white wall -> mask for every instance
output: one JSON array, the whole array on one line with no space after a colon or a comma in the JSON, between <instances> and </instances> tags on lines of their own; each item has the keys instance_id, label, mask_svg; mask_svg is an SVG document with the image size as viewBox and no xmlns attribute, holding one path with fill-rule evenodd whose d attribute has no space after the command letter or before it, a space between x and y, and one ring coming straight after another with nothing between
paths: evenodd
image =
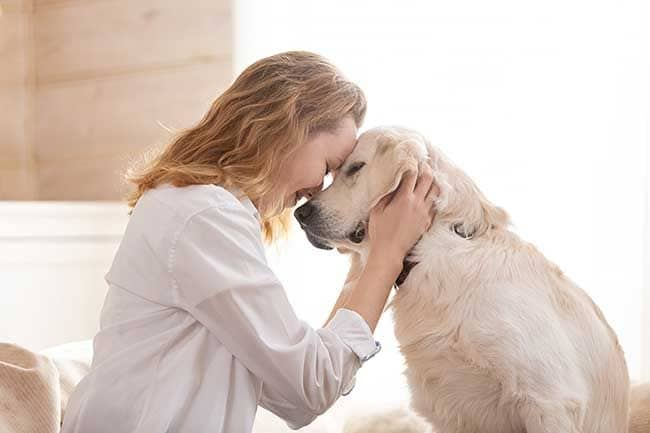
<instances>
[{"instance_id":1,"label":"white wall","mask_svg":"<svg viewBox=\"0 0 650 433\"><path fill-rule=\"evenodd\" d=\"M107 288L104 277L109 268L127 222L127 207L117 203L22 202L0 202L0 273L2 280L0 287L0 341L9 341L36 350L72 341L92 338L99 327L99 315Z\"/></svg>"},{"instance_id":2,"label":"white wall","mask_svg":"<svg viewBox=\"0 0 650 433\"><path fill-rule=\"evenodd\" d=\"M641 378L643 364L650 365L650 357L642 361L644 283L648 292L646 213L650 65L649 3L642 0L553 0L545 2L523 2L514 0L449 2L328 1L269 1L241 0L235 10L235 67L237 72L262 56L290 49L307 49L325 54L364 89L370 102L366 125L400 124L421 130L477 181L489 198L511 212L517 232L534 243L595 299L620 337L633 378ZM320 325L345 275L346 264L338 258L311 248L298 232L285 254L271 256L299 314L314 325ZM386 349L363 369L356 394L371 401L400 400L404 395L401 379L393 377L401 368L389 320L384 320L377 332Z\"/></svg>"}]
</instances>

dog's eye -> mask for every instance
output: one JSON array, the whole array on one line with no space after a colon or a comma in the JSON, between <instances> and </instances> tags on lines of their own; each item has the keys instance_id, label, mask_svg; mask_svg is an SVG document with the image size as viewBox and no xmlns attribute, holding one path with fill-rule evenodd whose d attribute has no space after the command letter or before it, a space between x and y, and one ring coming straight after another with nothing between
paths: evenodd
<instances>
[{"instance_id":1,"label":"dog's eye","mask_svg":"<svg viewBox=\"0 0 650 433\"><path fill-rule=\"evenodd\" d=\"M347 169L346 175L348 176L351 176L359 171L365 164L365 162L358 162L353 164Z\"/></svg>"}]
</instances>

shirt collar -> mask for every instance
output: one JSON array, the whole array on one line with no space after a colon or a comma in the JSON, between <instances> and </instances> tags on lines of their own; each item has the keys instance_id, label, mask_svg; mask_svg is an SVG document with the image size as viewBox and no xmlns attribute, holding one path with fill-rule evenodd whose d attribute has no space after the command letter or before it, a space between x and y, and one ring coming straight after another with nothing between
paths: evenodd
<instances>
[{"instance_id":1,"label":"shirt collar","mask_svg":"<svg viewBox=\"0 0 650 433\"><path fill-rule=\"evenodd\" d=\"M260 223L261 219L258 211L250 199L237 187L233 186L227 188L242 204Z\"/></svg>"}]
</instances>

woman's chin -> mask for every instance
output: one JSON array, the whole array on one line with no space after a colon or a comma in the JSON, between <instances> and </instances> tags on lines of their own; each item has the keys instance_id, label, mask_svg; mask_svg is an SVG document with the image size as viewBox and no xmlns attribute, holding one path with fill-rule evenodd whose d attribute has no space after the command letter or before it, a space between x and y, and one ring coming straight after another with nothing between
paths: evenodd
<instances>
[{"instance_id":1,"label":"woman's chin","mask_svg":"<svg viewBox=\"0 0 650 433\"><path fill-rule=\"evenodd\" d=\"M271 201L261 200L260 203L260 213L263 213L269 217L277 216L281 214L285 211L292 209L296 206L299 200L296 194L288 195L283 197L281 203ZM271 209L275 207L270 204L274 203L279 206L275 208L275 212ZM268 215L269 212L273 212L273 215Z\"/></svg>"},{"instance_id":2,"label":"woman's chin","mask_svg":"<svg viewBox=\"0 0 650 433\"><path fill-rule=\"evenodd\" d=\"M291 209L295 207L298 202L298 198L297 194L286 196L283 203L283 210Z\"/></svg>"}]
</instances>

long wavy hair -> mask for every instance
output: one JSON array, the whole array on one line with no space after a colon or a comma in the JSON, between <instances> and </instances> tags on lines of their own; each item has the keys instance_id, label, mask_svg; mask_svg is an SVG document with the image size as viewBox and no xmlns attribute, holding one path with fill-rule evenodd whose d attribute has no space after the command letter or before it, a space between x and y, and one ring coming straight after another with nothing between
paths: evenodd
<instances>
[{"instance_id":1,"label":"long wavy hair","mask_svg":"<svg viewBox=\"0 0 650 433\"><path fill-rule=\"evenodd\" d=\"M247 67L235 80L230 87L215 100L208 111L196 125L179 133L168 145L152 154L147 154L128 169L124 178L137 187L127 197L128 204L133 209L145 191L165 182L179 187L197 184L212 184L237 188L254 202L271 191L275 180L292 154L314 134L335 130L345 117L351 116L359 128L366 113L366 99L360 88L343 77L339 70L318 54L301 51L291 51L264 58ZM279 201L260 213L265 241L270 242L288 232L291 218L291 209L283 209L283 203Z\"/></svg>"}]
</instances>

